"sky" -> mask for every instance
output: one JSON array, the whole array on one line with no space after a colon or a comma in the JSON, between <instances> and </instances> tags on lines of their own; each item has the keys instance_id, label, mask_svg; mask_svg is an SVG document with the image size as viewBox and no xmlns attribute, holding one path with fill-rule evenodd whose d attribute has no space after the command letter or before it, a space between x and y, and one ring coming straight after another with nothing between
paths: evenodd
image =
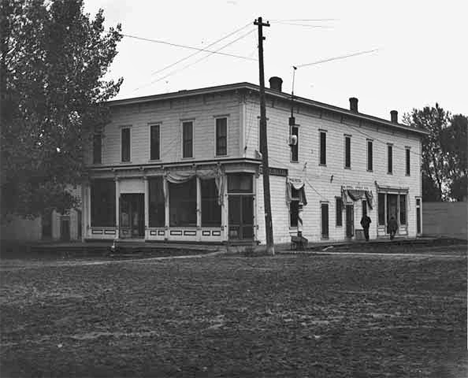
<instances>
[{"instance_id":1,"label":"sky","mask_svg":"<svg viewBox=\"0 0 468 378\"><path fill-rule=\"evenodd\" d=\"M358 97L360 112L389 120L392 109L399 111L399 119L414 108L439 105L453 114L468 114L468 25L466 18L468 2L462 0L428 1L418 0L369 1L365 0L291 0L287 1L239 0L85 0L85 11L94 15L99 8L103 9L107 28L122 23L122 34L159 41L159 43L124 37L117 47L119 52L107 74L107 78L125 78L117 99L136 97L241 82L259 83L258 52L258 32L254 22L259 16L271 26L264 28L264 63L266 84L272 75L283 78L283 91L288 93L292 90L294 66L299 67L295 70L294 85L295 95L349 109L349 97ZM366 51L373 52L311 65L306 64ZM214 51L230 55L205 52L171 45L167 43Z\"/></svg>"}]
</instances>

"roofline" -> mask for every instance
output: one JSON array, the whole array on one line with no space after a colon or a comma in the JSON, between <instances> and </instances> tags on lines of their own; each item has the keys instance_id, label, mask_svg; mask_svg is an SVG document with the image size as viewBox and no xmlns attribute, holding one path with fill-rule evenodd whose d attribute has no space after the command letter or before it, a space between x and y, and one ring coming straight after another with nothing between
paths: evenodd
<instances>
[{"instance_id":1,"label":"roofline","mask_svg":"<svg viewBox=\"0 0 468 378\"><path fill-rule=\"evenodd\" d=\"M250 90L260 92L260 86L247 82L240 82L238 83L230 84L187 90L182 90L175 92L145 96L116 100L107 101L106 104L111 107L124 105L128 105L166 100L183 98L189 96L195 96L239 90ZM413 128L399 123L395 123L388 120L363 113L357 112L298 96L294 96L294 101L301 104L349 116L360 119L378 123L387 126L403 131L415 133L428 136L429 132L420 128ZM291 94L276 91L269 88L264 88L267 95L291 101Z\"/></svg>"}]
</instances>

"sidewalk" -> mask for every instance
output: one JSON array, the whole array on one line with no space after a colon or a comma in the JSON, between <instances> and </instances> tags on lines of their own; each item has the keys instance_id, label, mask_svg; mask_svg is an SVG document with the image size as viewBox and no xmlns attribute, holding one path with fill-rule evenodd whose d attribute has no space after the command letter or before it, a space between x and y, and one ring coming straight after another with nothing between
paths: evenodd
<instances>
[{"instance_id":1,"label":"sidewalk","mask_svg":"<svg viewBox=\"0 0 468 378\"><path fill-rule=\"evenodd\" d=\"M282 248L278 248L278 253L303 253L323 251L337 251L335 252L358 251L366 252L371 251L378 251L393 252L397 250L403 250L426 246L428 247L458 245L467 245L467 241L463 239L458 239L439 237L425 237L411 238L397 237L393 240L388 239L390 238L375 239L368 241L356 240L346 241L310 243L308 245L303 251L289 248L285 246Z\"/></svg>"}]
</instances>

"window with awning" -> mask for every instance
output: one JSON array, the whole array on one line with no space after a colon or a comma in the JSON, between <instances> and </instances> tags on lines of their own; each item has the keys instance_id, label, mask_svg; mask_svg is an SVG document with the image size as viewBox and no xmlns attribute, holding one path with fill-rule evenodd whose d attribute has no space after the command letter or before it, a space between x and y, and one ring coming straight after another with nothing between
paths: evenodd
<instances>
[{"instance_id":1,"label":"window with awning","mask_svg":"<svg viewBox=\"0 0 468 378\"><path fill-rule=\"evenodd\" d=\"M290 219L290 227L298 227L299 212L299 208L302 203L303 206L307 205L307 201L305 193L305 186L303 181L299 179L288 179L286 187L286 202L289 207Z\"/></svg>"}]
</instances>

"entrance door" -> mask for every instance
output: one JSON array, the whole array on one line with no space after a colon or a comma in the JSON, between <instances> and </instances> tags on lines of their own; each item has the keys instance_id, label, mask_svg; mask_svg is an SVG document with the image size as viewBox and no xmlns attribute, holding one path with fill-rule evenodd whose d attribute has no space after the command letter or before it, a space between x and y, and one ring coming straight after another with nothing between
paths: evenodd
<instances>
[{"instance_id":1,"label":"entrance door","mask_svg":"<svg viewBox=\"0 0 468 378\"><path fill-rule=\"evenodd\" d=\"M229 195L229 238L235 240L253 240L254 236L253 196L247 195Z\"/></svg>"},{"instance_id":2,"label":"entrance door","mask_svg":"<svg viewBox=\"0 0 468 378\"><path fill-rule=\"evenodd\" d=\"M351 239L354 235L354 205L346 205L346 236Z\"/></svg>"},{"instance_id":3,"label":"entrance door","mask_svg":"<svg viewBox=\"0 0 468 378\"><path fill-rule=\"evenodd\" d=\"M321 235L322 233L322 238L327 239L329 238L329 205L326 203L322 203L321 206L321 210L322 230Z\"/></svg>"},{"instance_id":4,"label":"entrance door","mask_svg":"<svg viewBox=\"0 0 468 378\"><path fill-rule=\"evenodd\" d=\"M120 198L120 238L144 238L144 232L145 228L144 221L144 194L122 194Z\"/></svg>"},{"instance_id":5,"label":"entrance door","mask_svg":"<svg viewBox=\"0 0 468 378\"><path fill-rule=\"evenodd\" d=\"M396 194L387 194L387 226L391 217L394 217L397 222L399 223L398 214L398 195ZM386 230L388 234L388 226Z\"/></svg>"},{"instance_id":6,"label":"entrance door","mask_svg":"<svg viewBox=\"0 0 468 378\"><path fill-rule=\"evenodd\" d=\"M61 216L60 221L60 240L63 241L70 241L70 217L68 216Z\"/></svg>"}]
</instances>

